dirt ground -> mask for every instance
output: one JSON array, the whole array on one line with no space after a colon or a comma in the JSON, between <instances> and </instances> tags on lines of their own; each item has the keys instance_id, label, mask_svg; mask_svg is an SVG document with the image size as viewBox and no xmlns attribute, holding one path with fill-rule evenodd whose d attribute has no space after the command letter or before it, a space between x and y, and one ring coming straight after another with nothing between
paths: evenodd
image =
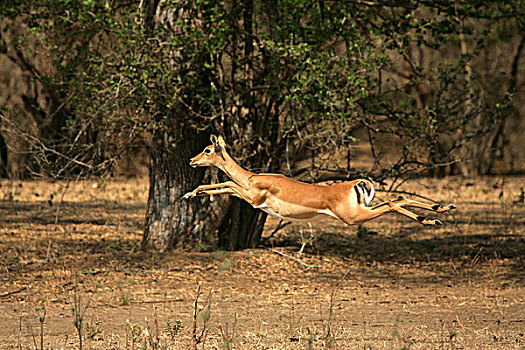
<instances>
[{"instance_id":1,"label":"dirt ground","mask_svg":"<svg viewBox=\"0 0 525 350\"><path fill-rule=\"evenodd\" d=\"M436 214L445 225L438 227L426 227L394 214L369 222L359 229L328 219L311 224L293 224L285 227L260 248L236 252L187 253L181 252L159 253L139 251L148 187L147 180L57 183L28 181L20 182L0 181L0 349L41 349L41 340L45 349L79 349L81 334L83 349L193 349L194 337L199 339L198 349L525 349L525 205L523 195L525 177L495 177L471 180L452 178L442 180L426 179L404 183L402 190L416 192L446 204L455 203L459 208L452 214ZM264 236L271 234L278 222L269 219ZM395 196L379 191L377 201ZM301 255L298 250L313 235L315 243L307 242Z\"/></svg>"}]
</instances>

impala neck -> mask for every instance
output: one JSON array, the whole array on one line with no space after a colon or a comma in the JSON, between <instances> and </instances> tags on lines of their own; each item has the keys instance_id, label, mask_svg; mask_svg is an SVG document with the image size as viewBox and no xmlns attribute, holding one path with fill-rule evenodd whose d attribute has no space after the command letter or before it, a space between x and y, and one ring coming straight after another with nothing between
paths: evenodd
<instances>
[{"instance_id":1,"label":"impala neck","mask_svg":"<svg viewBox=\"0 0 525 350\"><path fill-rule=\"evenodd\" d=\"M244 169L234 161L232 157L223 149L224 161L215 165L222 170L235 182L245 188L248 188L249 178L255 174Z\"/></svg>"}]
</instances>

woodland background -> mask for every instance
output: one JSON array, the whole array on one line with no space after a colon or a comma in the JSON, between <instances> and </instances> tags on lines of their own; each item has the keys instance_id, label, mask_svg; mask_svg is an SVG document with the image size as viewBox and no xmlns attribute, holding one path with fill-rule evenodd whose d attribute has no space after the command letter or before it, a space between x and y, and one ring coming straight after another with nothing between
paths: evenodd
<instances>
[{"instance_id":1,"label":"woodland background","mask_svg":"<svg viewBox=\"0 0 525 350\"><path fill-rule=\"evenodd\" d=\"M275 1L173 1L47 0L9 1L0 6L0 176L10 178L78 179L100 177L150 175L150 186L143 244L160 249L195 249L212 243L226 250L257 246L267 216L227 197L211 203L206 199L181 203L180 196L202 183L224 178L212 170L192 171L187 165L188 158L203 150L211 133L224 134L237 161L252 171L282 173L308 182L335 181L369 176L385 190L395 190L398 185L412 177L458 175L466 177L493 174L521 173L525 168L524 65L525 25L523 1L303 1L299 0Z\"/></svg>"}]
</instances>

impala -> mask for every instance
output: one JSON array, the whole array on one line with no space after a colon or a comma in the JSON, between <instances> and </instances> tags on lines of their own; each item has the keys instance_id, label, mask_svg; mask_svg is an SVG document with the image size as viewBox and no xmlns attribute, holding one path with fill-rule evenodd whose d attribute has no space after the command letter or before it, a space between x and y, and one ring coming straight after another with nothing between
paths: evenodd
<instances>
[{"instance_id":1,"label":"impala","mask_svg":"<svg viewBox=\"0 0 525 350\"><path fill-rule=\"evenodd\" d=\"M281 219L310 221L318 216L327 216L335 218L349 225L359 224L392 212L403 215L424 225L443 225L439 220L429 220L404 208L413 207L441 213L457 208L452 204L443 207L439 204L428 204L401 197L375 205L370 205L375 193L373 185L369 180L361 179L329 185L310 184L294 180L283 175L266 173L256 174L244 169L235 162L226 151L226 145L223 137L212 135L211 140L212 144L206 147L203 151L189 161L192 167L209 166L216 166L226 173L232 181L222 183L198 186L194 191L184 194L183 199L198 196L224 194L239 197L253 206Z\"/></svg>"}]
</instances>

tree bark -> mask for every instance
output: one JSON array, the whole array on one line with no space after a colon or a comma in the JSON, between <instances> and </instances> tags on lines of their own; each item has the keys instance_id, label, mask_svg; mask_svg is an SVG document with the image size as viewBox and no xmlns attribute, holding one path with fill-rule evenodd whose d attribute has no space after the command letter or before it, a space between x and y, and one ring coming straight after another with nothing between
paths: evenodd
<instances>
[{"instance_id":1,"label":"tree bark","mask_svg":"<svg viewBox=\"0 0 525 350\"><path fill-rule=\"evenodd\" d=\"M217 221L218 217L212 213L208 198L202 197L189 200L182 200L183 195L203 183L206 174L205 169L194 169L189 166L189 159L201 151L207 144L209 139L206 133L200 133L190 125L188 113L185 108L176 108L170 112L166 112L167 116L153 131L150 153L150 186L144 232L142 243L143 249L151 248L161 251L177 249L182 250L208 250L213 242L211 238L218 225ZM168 2L156 0L145 0L142 9L145 20L145 27L151 34L156 26L163 26L177 32L183 29L172 27L173 15L190 16L186 13L172 13ZM182 73L189 59L176 52L177 59L172 63L179 66ZM163 102L157 102L158 107L162 108Z\"/></svg>"},{"instance_id":2,"label":"tree bark","mask_svg":"<svg viewBox=\"0 0 525 350\"><path fill-rule=\"evenodd\" d=\"M205 173L203 169L194 169L189 166L189 159L206 145L206 135L198 134L190 128L180 127L179 135L168 135L168 131L156 131L153 136L153 144L151 149L150 170L150 186L144 234L142 244L143 248L151 247L157 250L164 251L170 249L192 250L203 249L209 244L205 232L213 230L212 223L208 218L209 214L205 207L206 198L201 198L189 201L182 200L181 197L186 193L202 183ZM170 144L168 140L175 136L176 142Z\"/></svg>"}]
</instances>

